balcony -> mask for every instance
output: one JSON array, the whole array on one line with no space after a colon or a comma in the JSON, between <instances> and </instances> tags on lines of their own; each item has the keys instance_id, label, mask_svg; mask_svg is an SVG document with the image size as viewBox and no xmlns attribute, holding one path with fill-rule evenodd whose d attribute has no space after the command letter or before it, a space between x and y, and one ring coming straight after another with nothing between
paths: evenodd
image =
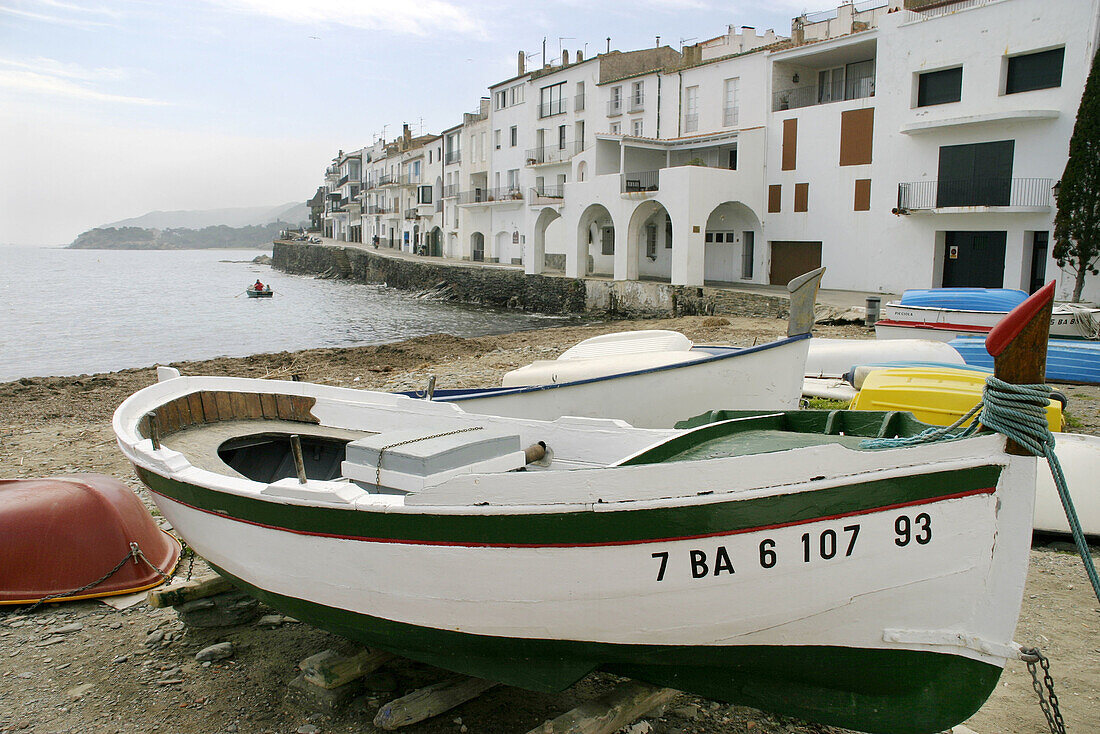
<instances>
[{"instance_id":1,"label":"balcony","mask_svg":"<svg viewBox=\"0 0 1100 734\"><path fill-rule=\"evenodd\" d=\"M415 219L419 217L418 208L414 207L413 208L409 208L404 211L404 219Z\"/></svg>"},{"instance_id":2,"label":"balcony","mask_svg":"<svg viewBox=\"0 0 1100 734\"><path fill-rule=\"evenodd\" d=\"M367 205L364 209L364 214L369 215L378 215L390 213L394 210L383 205Z\"/></svg>"},{"instance_id":3,"label":"balcony","mask_svg":"<svg viewBox=\"0 0 1100 734\"><path fill-rule=\"evenodd\" d=\"M336 184L336 188L342 187L343 185L347 184L349 180L349 174L345 174L339 178Z\"/></svg>"},{"instance_id":4,"label":"balcony","mask_svg":"<svg viewBox=\"0 0 1100 734\"><path fill-rule=\"evenodd\" d=\"M585 94L579 94L574 96L574 112L582 112L585 108Z\"/></svg>"},{"instance_id":5,"label":"balcony","mask_svg":"<svg viewBox=\"0 0 1100 734\"><path fill-rule=\"evenodd\" d=\"M566 113L566 100L563 98L546 103L541 103L538 108L539 112L539 119L561 114Z\"/></svg>"},{"instance_id":6,"label":"balcony","mask_svg":"<svg viewBox=\"0 0 1100 734\"><path fill-rule=\"evenodd\" d=\"M519 187L492 188L474 189L470 191L459 192L457 199L458 205L485 204L499 202L523 201L523 195Z\"/></svg>"},{"instance_id":7,"label":"balcony","mask_svg":"<svg viewBox=\"0 0 1100 734\"><path fill-rule=\"evenodd\" d=\"M377 184L381 187L391 186L408 185L408 178L409 177L397 174L384 174L379 176Z\"/></svg>"},{"instance_id":8,"label":"balcony","mask_svg":"<svg viewBox=\"0 0 1100 734\"><path fill-rule=\"evenodd\" d=\"M560 203L564 196L564 185L540 185L532 189L534 203L542 203L538 200L546 199L554 201L551 203Z\"/></svg>"},{"instance_id":9,"label":"balcony","mask_svg":"<svg viewBox=\"0 0 1100 734\"><path fill-rule=\"evenodd\" d=\"M461 160L461 150L453 150L445 153L444 157L444 161L445 165L458 164Z\"/></svg>"},{"instance_id":10,"label":"balcony","mask_svg":"<svg viewBox=\"0 0 1100 734\"><path fill-rule=\"evenodd\" d=\"M644 110L644 94L634 94L629 97L629 112L633 113L636 112L640 112Z\"/></svg>"},{"instance_id":11,"label":"balcony","mask_svg":"<svg viewBox=\"0 0 1100 734\"><path fill-rule=\"evenodd\" d=\"M442 192L442 198L452 198L458 195L459 191L459 186L455 184L444 185Z\"/></svg>"},{"instance_id":12,"label":"balcony","mask_svg":"<svg viewBox=\"0 0 1100 734\"><path fill-rule=\"evenodd\" d=\"M987 179L948 180L928 180L898 184L897 208L899 213L953 209L976 208L1013 208L1026 211L1049 209L1052 204L1052 178L991 178Z\"/></svg>"},{"instance_id":13,"label":"balcony","mask_svg":"<svg viewBox=\"0 0 1100 734\"><path fill-rule=\"evenodd\" d=\"M526 165L531 166L566 162L578 153L584 150L583 141L575 141L573 142L531 149L526 150Z\"/></svg>"},{"instance_id":14,"label":"balcony","mask_svg":"<svg viewBox=\"0 0 1100 734\"><path fill-rule=\"evenodd\" d=\"M659 171L647 171L645 172L633 172L621 174L621 192L625 194L629 193L650 192L654 192L658 190L659 184Z\"/></svg>"},{"instance_id":15,"label":"balcony","mask_svg":"<svg viewBox=\"0 0 1100 734\"><path fill-rule=\"evenodd\" d=\"M608 102L608 109L607 116L617 116L623 113L624 100L620 98L621 99L613 99Z\"/></svg>"},{"instance_id":16,"label":"balcony","mask_svg":"<svg viewBox=\"0 0 1100 734\"><path fill-rule=\"evenodd\" d=\"M839 101L873 97L875 93L875 82L873 74L861 74L823 85L807 85L773 92L772 112L795 109Z\"/></svg>"}]
</instances>

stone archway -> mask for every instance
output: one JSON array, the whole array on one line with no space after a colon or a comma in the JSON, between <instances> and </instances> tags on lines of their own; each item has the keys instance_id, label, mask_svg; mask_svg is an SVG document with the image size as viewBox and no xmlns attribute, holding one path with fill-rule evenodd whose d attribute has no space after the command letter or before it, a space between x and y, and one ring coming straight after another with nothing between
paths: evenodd
<instances>
[{"instance_id":1,"label":"stone archway","mask_svg":"<svg viewBox=\"0 0 1100 734\"><path fill-rule=\"evenodd\" d=\"M529 274L541 274L545 268L546 258L546 231L550 224L562 217L555 208L547 207L541 210L535 222L530 252L525 254L525 271Z\"/></svg>"},{"instance_id":2,"label":"stone archway","mask_svg":"<svg viewBox=\"0 0 1100 734\"><path fill-rule=\"evenodd\" d=\"M485 239L483 233L479 232L473 232L470 237L471 249L471 259L475 261L484 261L485 257Z\"/></svg>"},{"instance_id":3,"label":"stone archway","mask_svg":"<svg viewBox=\"0 0 1100 734\"><path fill-rule=\"evenodd\" d=\"M619 263L624 275L624 279L635 280L641 278L661 280L667 282L671 282L672 260L672 222L670 213L660 201L650 199L639 204L632 213L627 229L625 257Z\"/></svg>"},{"instance_id":4,"label":"stone archway","mask_svg":"<svg viewBox=\"0 0 1100 734\"><path fill-rule=\"evenodd\" d=\"M615 230L614 222L608 209L600 204L591 204L583 211L578 221L575 255L578 259L577 276L581 277L591 273L614 275ZM567 266L567 272L572 273Z\"/></svg>"},{"instance_id":5,"label":"stone archway","mask_svg":"<svg viewBox=\"0 0 1100 734\"><path fill-rule=\"evenodd\" d=\"M704 236L704 254L703 273L704 281L717 282L739 282L755 280L761 273L762 256L760 239L761 227L759 219L752 209L740 202L728 201L717 205L708 216Z\"/></svg>"},{"instance_id":6,"label":"stone archway","mask_svg":"<svg viewBox=\"0 0 1100 734\"><path fill-rule=\"evenodd\" d=\"M509 247L511 240L511 233L504 231L498 231L494 237L490 261L509 263L511 259L509 252Z\"/></svg>"},{"instance_id":7,"label":"stone archway","mask_svg":"<svg viewBox=\"0 0 1100 734\"><path fill-rule=\"evenodd\" d=\"M427 254L430 256L439 257L443 257L443 233L441 228L436 226L427 234Z\"/></svg>"}]
</instances>

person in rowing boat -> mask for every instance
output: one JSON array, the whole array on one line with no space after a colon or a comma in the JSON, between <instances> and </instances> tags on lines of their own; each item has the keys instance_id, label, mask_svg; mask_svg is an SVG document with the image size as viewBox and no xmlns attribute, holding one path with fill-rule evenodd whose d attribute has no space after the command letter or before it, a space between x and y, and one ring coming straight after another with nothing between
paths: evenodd
<instances>
[{"instance_id":1,"label":"person in rowing boat","mask_svg":"<svg viewBox=\"0 0 1100 734\"><path fill-rule=\"evenodd\" d=\"M253 290L258 292L266 290L264 285L258 278L253 286Z\"/></svg>"}]
</instances>

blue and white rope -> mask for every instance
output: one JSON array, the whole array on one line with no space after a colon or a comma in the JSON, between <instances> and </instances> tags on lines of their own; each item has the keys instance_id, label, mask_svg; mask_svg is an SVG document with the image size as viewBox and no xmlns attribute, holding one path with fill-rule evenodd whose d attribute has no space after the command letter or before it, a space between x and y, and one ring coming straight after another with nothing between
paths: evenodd
<instances>
[{"instance_id":1,"label":"blue and white rope","mask_svg":"<svg viewBox=\"0 0 1100 734\"><path fill-rule=\"evenodd\" d=\"M1055 437L1049 429L1046 411L1050 399L1051 387L1041 384L1015 385L990 375L983 390L982 400L951 426L929 429L913 437L872 439L860 443L861 448L875 449L904 447L939 441L956 440L974 435L979 429L979 424L1004 435L1033 455L1045 457L1049 466L1076 546L1097 599L1100 600L1100 581L1068 490L1063 470L1055 453ZM980 411L980 419L958 433L951 433Z\"/></svg>"}]
</instances>

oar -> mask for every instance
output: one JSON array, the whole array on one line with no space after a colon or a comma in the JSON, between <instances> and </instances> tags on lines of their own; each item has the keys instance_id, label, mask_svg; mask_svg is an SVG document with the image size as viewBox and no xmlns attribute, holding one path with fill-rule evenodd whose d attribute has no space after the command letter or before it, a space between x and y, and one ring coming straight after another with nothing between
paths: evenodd
<instances>
[{"instance_id":1,"label":"oar","mask_svg":"<svg viewBox=\"0 0 1100 734\"><path fill-rule=\"evenodd\" d=\"M246 291L243 291L234 296L234 298L238 298L241 295L245 295L247 292L247 288Z\"/></svg>"}]
</instances>

